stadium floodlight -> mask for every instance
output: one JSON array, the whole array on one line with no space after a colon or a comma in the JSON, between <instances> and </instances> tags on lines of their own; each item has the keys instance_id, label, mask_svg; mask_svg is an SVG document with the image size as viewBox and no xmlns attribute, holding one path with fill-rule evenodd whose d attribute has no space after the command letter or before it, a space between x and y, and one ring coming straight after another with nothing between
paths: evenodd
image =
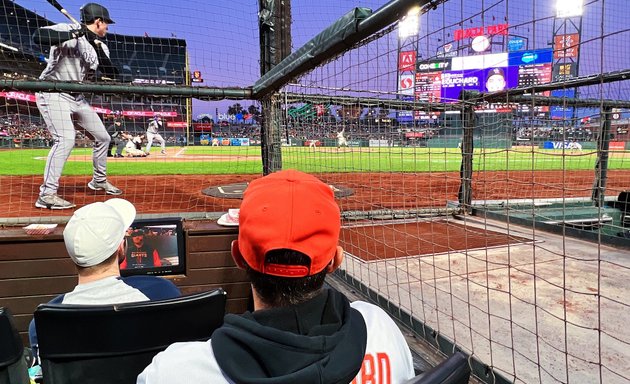
<instances>
[{"instance_id":1,"label":"stadium floodlight","mask_svg":"<svg viewBox=\"0 0 630 384\"><path fill-rule=\"evenodd\" d=\"M419 24L420 8L419 6L413 6L408 12L406 16L402 18L399 22L399 38L405 38L418 35Z\"/></svg>"},{"instance_id":2,"label":"stadium floodlight","mask_svg":"<svg viewBox=\"0 0 630 384\"><path fill-rule=\"evenodd\" d=\"M583 13L583 0L557 0L556 7L556 18L565 18L581 16Z\"/></svg>"}]
</instances>

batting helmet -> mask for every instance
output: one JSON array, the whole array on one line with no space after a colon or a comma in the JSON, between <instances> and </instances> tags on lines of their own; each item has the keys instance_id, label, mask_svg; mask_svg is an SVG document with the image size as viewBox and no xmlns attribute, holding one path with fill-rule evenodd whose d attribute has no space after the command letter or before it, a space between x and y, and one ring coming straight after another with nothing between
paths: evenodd
<instances>
[{"instance_id":1,"label":"batting helmet","mask_svg":"<svg viewBox=\"0 0 630 384\"><path fill-rule=\"evenodd\" d=\"M114 24L114 21L110 18L108 10L103 6L96 3L87 3L81 7L80 12L81 18L81 22L86 24L90 23L96 19L100 18L105 22L109 24Z\"/></svg>"}]
</instances>

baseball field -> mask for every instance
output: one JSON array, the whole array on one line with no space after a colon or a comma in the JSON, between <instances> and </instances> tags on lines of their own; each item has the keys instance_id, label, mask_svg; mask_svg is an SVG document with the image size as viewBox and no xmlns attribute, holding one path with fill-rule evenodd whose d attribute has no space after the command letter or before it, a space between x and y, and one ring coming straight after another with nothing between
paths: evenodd
<instances>
[{"instance_id":1,"label":"baseball field","mask_svg":"<svg viewBox=\"0 0 630 384\"><path fill-rule=\"evenodd\" d=\"M308 172L326 173L349 172L447 172L460 170L461 152L455 148L436 149L399 147L381 148L330 148L282 147L283 168L299 169ZM166 155L161 155L157 149L147 158L110 158L108 162L108 174L112 176L211 174L260 174L262 170L260 147L226 147L190 146L186 147L168 147ZM472 159L475 171L568 170L593 170L597 158L595 151L573 152L565 150L527 149L529 150L476 149ZM0 175L18 175L22 176L42 174L49 149L16 149L0 151ZM92 171L91 158L91 148L75 148L64 168L64 175L90 175ZM630 169L630 152L611 152L609 156L609 170Z\"/></svg>"},{"instance_id":2,"label":"baseball field","mask_svg":"<svg viewBox=\"0 0 630 384\"><path fill-rule=\"evenodd\" d=\"M299 169L316 175L331 185L352 190L352 195L338 199L343 211L373 211L383 209L415 209L421 207L444 207L448 201L457 200L460 178L461 154L457 148L334 148L282 147L282 169ZM142 214L215 213L239 206L240 201L229 197L213 197L203 193L207 188L246 183L262 175L261 147L169 147L164 155L157 149L148 157L108 158L108 179L124 191L124 197L133 202ZM593 151L576 152L519 148L515 150L477 149L473 157L474 169L472 183L474 199L498 199L587 197L591 195L597 157ZM0 204L2 218L43 218L69 215L72 211L54 211L38 209L33 206L41 183L48 149L11 149L0 151L0 193L6 197ZM75 148L65 166L58 193L79 206L107 199L108 195L88 189L86 185L92 172L91 148ZM615 195L625 189L630 173L630 152L610 152L606 194Z\"/></svg>"}]
</instances>

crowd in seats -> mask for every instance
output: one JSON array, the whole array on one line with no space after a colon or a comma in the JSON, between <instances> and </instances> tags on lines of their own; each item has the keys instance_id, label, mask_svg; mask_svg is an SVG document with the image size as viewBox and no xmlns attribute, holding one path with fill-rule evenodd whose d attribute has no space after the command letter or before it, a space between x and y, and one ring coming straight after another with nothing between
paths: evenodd
<instances>
[{"instance_id":1,"label":"crowd in seats","mask_svg":"<svg viewBox=\"0 0 630 384\"><path fill-rule=\"evenodd\" d=\"M536 141L561 141L569 139L574 139L580 141L592 141L596 139L592 130L588 128L580 127L545 126L526 126L522 127L514 128L514 134L516 138L525 139Z\"/></svg>"},{"instance_id":2,"label":"crowd in seats","mask_svg":"<svg viewBox=\"0 0 630 384\"><path fill-rule=\"evenodd\" d=\"M48 142L52 140L52 137L43 123L38 123L28 120L2 118L0 121L0 137L8 137L22 139L39 139Z\"/></svg>"},{"instance_id":3,"label":"crowd in seats","mask_svg":"<svg viewBox=\"0 0 630 384\"><path fill-rule=\"evenodd\" d=\"M9 139L13 141L16 147L50 147L52 144L52 136L46 127L44 121L38 122L33 120L14 118L9 119L5 117L0 119L0 139ZM81 131L76 131L76 141L79 146L91 145L91 140Z\"/></svg>"}]
</instances>

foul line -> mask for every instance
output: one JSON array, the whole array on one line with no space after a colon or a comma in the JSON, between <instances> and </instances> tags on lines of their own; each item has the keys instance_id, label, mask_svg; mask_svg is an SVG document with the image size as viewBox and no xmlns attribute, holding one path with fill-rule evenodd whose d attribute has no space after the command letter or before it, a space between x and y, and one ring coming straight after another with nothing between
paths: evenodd
<instances>
[{"instance_id":1,"label":"foul line","mask_svg":"<svg viewBox=\"0 0 630 384\"><path fill-rule=\"evenodd\" d=\"M178 157L186 151L186 147L184 147L180 149L174 156L174 157Z\"/></svg>"}]
</instances>

